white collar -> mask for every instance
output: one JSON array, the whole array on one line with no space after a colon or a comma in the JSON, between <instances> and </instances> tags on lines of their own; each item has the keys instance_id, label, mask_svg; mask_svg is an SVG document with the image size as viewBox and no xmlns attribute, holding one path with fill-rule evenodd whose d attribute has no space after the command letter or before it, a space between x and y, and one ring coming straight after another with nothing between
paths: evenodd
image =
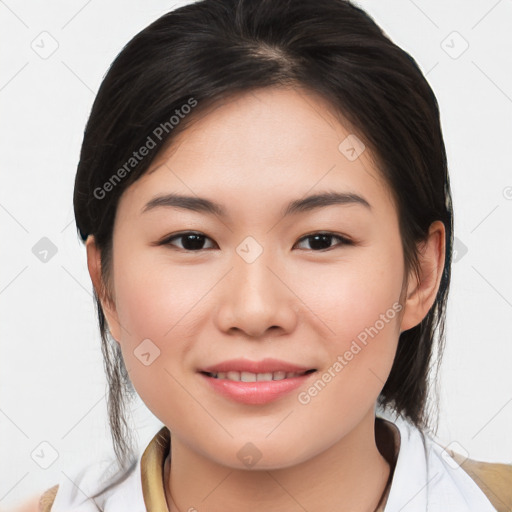
<instances>
[{"instance_id":1,"label":"white collar","mask_svg":"<svg viewBox=\"0 0 512 512\"><path fill-rule=\"evenodd\" d=\"M400 431L400 447L390 490L384 512L495 512L495 509L482 491L466 472L454 462L442 446L429 436L401 417L385 411L378 411L377 416L392 422Z\"/></svg>"},{"instance_id":2,"label":"white collar","mask_svg":"<svg viewBox=\"0 0 512 512\"><path fill-rule=\"evenodd\" d=\"M139 457L135 465L124 480L102 494L93 501L90 497L106 486L109 478L117 478L118 463L104 461L89 466L75 474L70 478L65 475L61 478L56 496L50 512L97 512L101 511L108 512L147 512L144 502L141 479L141 458Z\"/></svg>"},{"instance_id":3,"label":"white collar","mask_svg":"<svg viewBox=\"0 0 512 512\"><path fill-rule=\"evenodd\" d=\"M400 447L389 494L384 512L496 512L485 495L464 470L456 465L446 451L429 436L424 434L413 425L401 417L379 410L377 416L393 423L400 431ZM104 463L90 466L70 479L63 476L51 512L97 512L101 509L105 512L147 512L144 502L141 479L141 457L124 481L102 494L96 501L99 508L89 498L99 487L99 483L106 481L115 472L115 465Z\"/></svg>"}]
</instances>

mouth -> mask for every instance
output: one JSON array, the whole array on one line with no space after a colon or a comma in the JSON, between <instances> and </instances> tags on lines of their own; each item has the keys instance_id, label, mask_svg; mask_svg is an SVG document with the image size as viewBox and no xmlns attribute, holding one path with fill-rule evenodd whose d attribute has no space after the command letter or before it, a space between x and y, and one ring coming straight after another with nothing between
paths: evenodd
<instances>
[{"instance_id":1,"label":"mouth","mask_svg":"<svg viewBox=\"0 0 512 512\"><path fill-rule=\"evenodd\" d=\"M236 402L247 405L262 405L270 403L291 394L292 391L307 385L311 375L317 372L317 368L309 368L293 364L285 361L273 359L265 359L261 361L252 361L245 359L237 359L224 362L198 371L208 388L216 394L225 398L232 402Z\"/></svg>"},{"instance_id":2,"label":"mouth","mask_svg":"<svg viewBox=\"0 0 512 512\"><path fill-rule=\"evenodd\" d=\"M283 370L261 373L255 373L247 371L208 372L202 370L200 373L208 377L215 379L223 379L236 382L264 382L284 380L307 375L316 371L316 369L310 369L300 372L287 372Z\"/></svg>"}]
</instances>

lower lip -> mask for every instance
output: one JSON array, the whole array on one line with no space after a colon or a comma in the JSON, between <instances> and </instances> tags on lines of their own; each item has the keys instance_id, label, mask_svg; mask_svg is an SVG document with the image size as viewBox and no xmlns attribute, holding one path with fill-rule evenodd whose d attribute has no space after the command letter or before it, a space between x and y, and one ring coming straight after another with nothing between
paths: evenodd
<instances>
[{"instance_id":1,"label":"lower lip","mask_svg":"<svg viewBox=\"0 0 512 512\"><path fill-rule=\"evenodd\" d=\"M202 373L200 374L216 392L237 402L246 404L257 405L265 404L276 400L303 385L307 379L317 372L312 372L307 374L300 376L278 380L249 382L235 381L210 377Z\"/></svg>"}]
</instances>

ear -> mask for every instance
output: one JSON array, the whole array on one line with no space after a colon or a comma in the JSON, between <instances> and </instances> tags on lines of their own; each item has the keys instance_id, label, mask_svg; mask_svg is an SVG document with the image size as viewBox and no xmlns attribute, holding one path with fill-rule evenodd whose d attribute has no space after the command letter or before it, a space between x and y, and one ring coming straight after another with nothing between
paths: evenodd
<instances>
[{"instance_id":1,"label":"ear","mask_svg":"<svg viewBox=\"0 0 512 512\"><path fill-rule=\"evenodd\" d=\"M434 302L438 291L444 269L445 257L445 225L440 221L435 221L430 226L427 240L419 244L419 278L413 270L410 272L403 314L401 324L401 333L416 326L424 319Z\"/></svg>"},{"instance_id":2,"label":"ear","mask_svg":"<svg viewBox=\"0 0 512 512\"><path fill-rule=\"evenodd\" d=\"M97 247L95 239L93 235L89 235L86 241L87 259L88 270L96 293L100 301L103 312L107 321L111 336L119 343L121 331L114 300L110 296L104 283L101 274L101 256L99 248Z\"/></svg>"}]
</instances>

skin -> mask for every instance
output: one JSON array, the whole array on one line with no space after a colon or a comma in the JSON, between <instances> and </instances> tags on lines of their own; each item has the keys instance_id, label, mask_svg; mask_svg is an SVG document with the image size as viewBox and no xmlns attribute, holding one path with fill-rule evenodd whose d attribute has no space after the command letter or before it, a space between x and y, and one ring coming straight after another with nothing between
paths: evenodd
<instances>
[{"instance_id":1,"label":"skin","mask_svg":"<svg viewBox=\"0 0 512 512\"><path fill-rule=\"evenodd\" d=\"M148 407L171 430L172 450L166 463L165 484L169 509L208 511L374 511L391 470L375 442L375 403L391 368L400 332L419 324L435 300L444 264L445 229L441 222L432 223L427 241L420 246L420 276L405 272L396 206L368 148L352 162L337 147L352 131L329 113L333 110L321 97L299 88L270 88L234 96L191 125L153 162L152 169L125 191L118 205L113 234L113 269L110 296L100 294L111 334L120 345L134 387ZM310 383L267 405L238 404L213 392L196 371L200 368L240 356L257 361L269 356L318 370ZM297 396L346 352L355 338L399 302L403 307L307 405L299 402ZM358 204L332 205L282 218L282 211L289 201L324 191L353 192L365 198L371 208ZM223 205L229 217L160 206L142 213L145 204L157 195L170 192L206 197ZM102 291L100 254L91 235L87 241L88 269L97 292ZM170 234L194 231L205 235L202 251L185 250L187 239L177 238L166 245L155 245ZM239 256L236 249L250 235L264 251L251 264ZM160 355L147 367L133 353L145 338L159 348ZM236 455L248 441L257 447L262 458L250 469ZM316 249L311 239L304 236L326 231L354 241L345 245L335 236L327 239L325 249Z\"/></svg>"}]
</instances>

